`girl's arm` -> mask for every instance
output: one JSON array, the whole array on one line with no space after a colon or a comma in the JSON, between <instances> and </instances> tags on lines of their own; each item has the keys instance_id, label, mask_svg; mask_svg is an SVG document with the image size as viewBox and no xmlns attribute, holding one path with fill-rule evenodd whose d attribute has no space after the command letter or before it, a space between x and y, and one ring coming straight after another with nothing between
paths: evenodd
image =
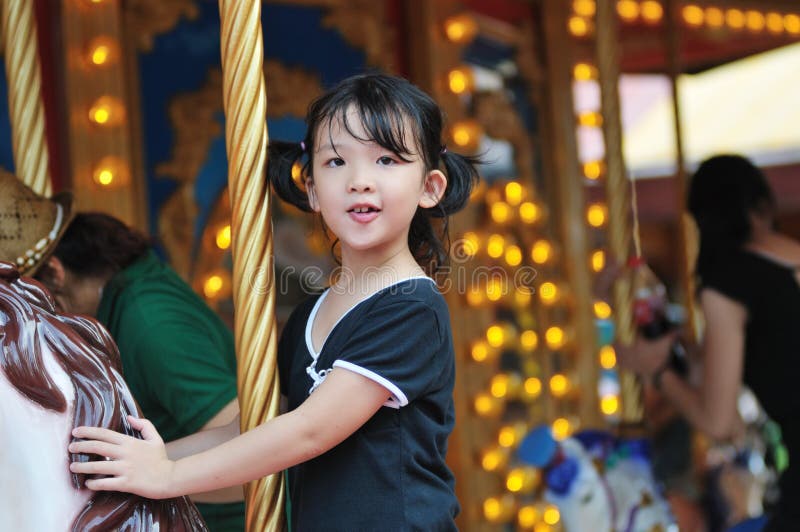
<instances>
[{"instance_id":1,"label":"girl's arm","mask_svg":"<svg viewBox=\"0 0 800 532\"><path fill-rule=\"evenodd\" d=\"M225 425L199 431L190 435L170 442L165 445L168 457L172 460L177 460L210 449L234 438L240 434L240 418L238 413L231 422Z\"/></svg>"},{"instance_id":2,"label":"girl's arm","mask_svg":"<svg viewBox=\"0 0 800 532\"><path fill-rule=\"evenodd\" d=\"M71 470L77 473L111 475L107 478L86 480L86 487L95 490L113 490L134 493L150 498L164 498L206 491L241 484L282 470L324 453L351 435L376 413L389 396L389 392L379 384L351 371L335 368L321 385L297 409L273 419L219 446L174 462L168 459L163 443L152 425L146 421L139 422L144 440L139 440L105 429L90 427L79 427L73 431L74 436L90 440L71 444L70 452L97 454L111 458L107 461L71 463Z\"/></svg>"},{"instance_id":3,"label":"girl's arm","mask_svg":"<svg viewBox=\"0 0 800 532\"><path fill-rule=\"evenodd\" d=\"M663 371L660 380L660 390L694 426L716 439L724 439L732 436L736 429L738 417L736 405L742 380L747 312L744 306L712 289L704 289L699 296L706 323L705 335L702 349L703 367L702 386L694 387L672 371ZM621 365L639 373L649 380L662 365L671 343L671 339L648 343L639 339L632 348L622 348L618 350Z\"/></svg>"}]
</instances>

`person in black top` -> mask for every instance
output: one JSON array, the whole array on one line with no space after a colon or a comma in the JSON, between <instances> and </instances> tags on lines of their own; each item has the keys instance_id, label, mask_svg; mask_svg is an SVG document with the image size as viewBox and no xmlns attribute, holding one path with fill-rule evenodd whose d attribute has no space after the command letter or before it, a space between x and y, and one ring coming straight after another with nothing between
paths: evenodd
<instances>
[{"instance_id":1,"label":"person in black top","mask_svg":"<svg viewBox=\"0 0 800 532\"><path fill-rule=\"evenodd\" d=\"M718 439L732 437L738 424L737 397L742 381L750 387L769 416L779 424L790 456L789 466L780 479L780 500L764 526L765 531L798 531L800 527L800 456L800 395L794 390L800 383L800 243L777 232L773 225L774 197L763 174L747 159L734 155L719 155L704 161L693 176L689 190L688 207L699 228L700 246L696 267L700 303L706 323L702 347L703 383L696 387L681 379L666 362L673 335L652 343L639 338L631 348L618 348L620 365L633 370L654 383L682 412L695 427Z\"/></svg>"},{"instance_id":2,"label":"person in black top","mask_svg":"<svg viewBox=\"0 0 800 532\"><path fill-rule=\"evenodd\" d=\"M329 289L300 305L291 316L279 343L279 375L291 410L238 437L238 426L212 430L178 441L189 455L174 462L168 460L160 438L147 420L131 420L147 440L141 442L103 429L80 427L73 434L88 440L70 445L71 452L92 453L113 459L71 464L72 471L110 476L87 481L87 488L122 490L157 498L235 485L288 468L293 528L297 531L415 530L424 531L453 531L458 508L452 474L445 463L446 443L454 422L453 390L455 377L455 361L446 302L431 278L448 254L432 217L444 218L464 206L477 179L476 159L451 153L442 144L442 113L431 98L405 80L381 74L369 74L346 79L312 104L307 117L308 132L302 143L270 143L267 174L279 196L305 211L320 213L325 225L335 237L341 268ZM292 177L297 164L303 164L304 188Z\"/></svg>"}]
</instances>

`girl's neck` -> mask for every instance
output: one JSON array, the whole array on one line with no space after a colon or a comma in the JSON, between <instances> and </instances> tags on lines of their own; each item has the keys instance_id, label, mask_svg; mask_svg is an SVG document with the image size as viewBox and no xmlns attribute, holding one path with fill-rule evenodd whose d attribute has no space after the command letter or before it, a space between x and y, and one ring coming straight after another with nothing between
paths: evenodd
<instances>
[{"instance_id":1,"label":"girl's neck","mask_svg":"<svg viewBox=\"0 0 800 532\"><path fill-rule=\"evenodd\" d=\"M371 293L408 278L425 275L425 273L417 263L407 246L403 246L403 248L390 253L377 254L368 252L355 252L342 249L342 266L339 274L334 283L337 287L360 292Z\"/></svg>"}]
</instances>

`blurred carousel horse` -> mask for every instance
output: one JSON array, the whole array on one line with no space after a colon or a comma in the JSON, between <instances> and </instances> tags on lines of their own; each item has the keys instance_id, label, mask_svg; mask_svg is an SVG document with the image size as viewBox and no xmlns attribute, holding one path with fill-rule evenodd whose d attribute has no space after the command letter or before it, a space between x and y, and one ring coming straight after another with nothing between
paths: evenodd
<instances>
[{"instance_id":1,"label":"blurred carousel horse","mask_svg":"<svg viewBox=\"0 0 800 532\"><path fill-rule=\"evenodd\" d=\"M140 437L128 424L127 415L141 415L121 375L119 354L113 341L104 328L90 318L57 314L51 295L38 282L22 278L11 264L0 261L0 447L0 531L74 531L87 532L113 530L134 532L157 531L206 531L206 526L193 504L186 497L157 501L115 492L93 492L82 487L86 476L73 474L68 469L70 461L89 460L89 456L69 454L72 427L79 425L100 426Z\"/></svg>"},{"instance_id":2,"label":"blurred carousel horse","mask_svg":"<svg viewBox=\"0 0 800 532\"><path fill-rule=\"evenodd\" d=\"M539 468L543 473L545 488L544 498L558 507L566 532L592 531L597 532L677 532L677 526L668 505L656 485L644 442L640 440L618 440L608 433L599 431L586 431L560 441L554 439L547 425L534 430L523 440L518 451L520 461Z\"/></svg>"}]
</instances>

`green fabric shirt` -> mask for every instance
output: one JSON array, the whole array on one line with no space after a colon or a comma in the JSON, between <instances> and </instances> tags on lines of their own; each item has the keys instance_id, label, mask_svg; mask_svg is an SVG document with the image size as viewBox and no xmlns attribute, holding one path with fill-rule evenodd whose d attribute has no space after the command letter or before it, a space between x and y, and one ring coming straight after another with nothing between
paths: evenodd
<instances>
[{"instance_id":1,"label":"green fabric shirt","mask_svg":"<svg viewBox=\"0 0 800 532\"><path fill-rule=\"evenodd\" d=\"M125 379L144 416L153 423L166 442L194 433L218 413L223 407L236 398L236 367L234 341L230 331L221 320L187 284L152 252L115 275L106 285L99 305L97 318L108 330L118 345ZM226 504L196 504L212 532L236 532L244 530L244 503Z\"/></svg>"}]
</instances>

